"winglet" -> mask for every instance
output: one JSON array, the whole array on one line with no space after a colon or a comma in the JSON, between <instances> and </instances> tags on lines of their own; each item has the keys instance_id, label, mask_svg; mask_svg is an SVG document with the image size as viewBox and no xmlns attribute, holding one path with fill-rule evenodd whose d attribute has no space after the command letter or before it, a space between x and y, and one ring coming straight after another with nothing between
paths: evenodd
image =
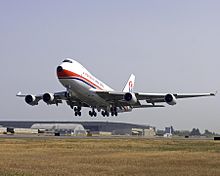
<instances>
[{"instance_id":1,"label":"winglet","mask_svg":"<svg viewBox=\"0 0 220 176\"><path fill-rule=\"evenodd\" d=\"M133 92L133 90L135 82L135 78L134 74L131 74L130 78L129 79L126 84L126 85L123 90L123 92Z\"/></svg>"}]
</instances>

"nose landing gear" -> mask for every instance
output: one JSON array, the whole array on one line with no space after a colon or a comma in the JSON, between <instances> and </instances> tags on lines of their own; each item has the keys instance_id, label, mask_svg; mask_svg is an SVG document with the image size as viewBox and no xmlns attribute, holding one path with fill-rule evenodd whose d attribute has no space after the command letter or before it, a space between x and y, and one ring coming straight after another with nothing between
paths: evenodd
<instances>
[{"instance_id":1,"label":"nose landing gear","mask_svg":"<svg viewBox=\"0 0 220 176\"><path fill-rule=\"evenodd\" d=\"M111 107L110 111L111 109L111 116L117 116L118 115L117 108L115 107Z\"/></svg>"}]
</instances>

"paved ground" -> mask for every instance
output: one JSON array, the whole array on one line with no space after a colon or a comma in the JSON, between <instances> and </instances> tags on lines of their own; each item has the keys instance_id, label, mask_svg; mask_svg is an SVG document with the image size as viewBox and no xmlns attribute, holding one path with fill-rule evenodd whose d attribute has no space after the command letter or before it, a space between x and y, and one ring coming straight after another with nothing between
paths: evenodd
<instances>
[{"instance_id":1,"label":"paved ground","mask_svg":"<svg viewBox=\"0 0 220 176\"><path fill-rule=\"evenodd\" d=\"M152 137L134 136L66 136L62 135L60 136L56 136L48 134L2 134L1 133L0 138L39 138L39 139L43 138L68 139L68 138L71 139L71 138L76 139L129 139L133 138L140 139L146 139L164 140L168 140L171 138L157 137L159 136ZM188 138L180 137L174 137L171 139L194 140L213 140L213 138L199 137L192 137Z\"/></svg>"}]
</instances>

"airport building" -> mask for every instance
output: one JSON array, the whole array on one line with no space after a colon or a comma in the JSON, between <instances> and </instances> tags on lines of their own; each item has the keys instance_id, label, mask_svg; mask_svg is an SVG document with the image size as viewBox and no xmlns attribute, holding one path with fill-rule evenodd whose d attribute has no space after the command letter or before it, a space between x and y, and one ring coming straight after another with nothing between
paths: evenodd
<instances>
[{"instance_id":1,"label":"airport building","mask_svg":"<svg viewBox=\"0 0 220 176\"><path fill-rule=\"evenodd\" d=\"M165 127L164 135L163 136L167 138L172 137L172 136L174 132L173 126L169 126L171 127Z\"/></svg>"},{"instance_id":2,"label":"airport building","mask_svg":"<svg viewBox=\"0 0 220 176\"><path fill-rule=\"evenodd\" d=\"M155 131L155 127L154 127L147 125L143 125L127 123L111 122L106 121L106 122L83 121L72 122L68 121L67 121L0 121L0 125L1 125L3 130L4 128L11 129L15 129L14 132L16 132L18 128L20 131L24 131L33 130L34 132L38 131L39 133L42 132L50 132L55 133L60 132L58 133L64 134L81 135L86 133L100 135L126 135L147 136L154 136L156 135Z\"/></svg>"}]
</instances>

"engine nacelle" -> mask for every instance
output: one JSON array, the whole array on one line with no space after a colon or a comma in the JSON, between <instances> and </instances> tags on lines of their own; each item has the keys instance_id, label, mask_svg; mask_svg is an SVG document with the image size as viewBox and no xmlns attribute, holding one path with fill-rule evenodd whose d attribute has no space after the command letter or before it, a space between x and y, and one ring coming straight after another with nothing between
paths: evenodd
<instances>
[{"instance_id":1,"label":"engine nacelle","mask_svg":"<svg viewBox=\"0 0 220 176\"><path fill-rule=\"evenodd\" d=\"M134 104L137 103L137 99L134 93L127 92L126 94L125 92L124 99L125 100L130 104Z\"/></svg>"},{"instance_id":2,"label":"engine nacelle","mask_svg":"<svg viewBox=\"0 0 220 176\"><path fill-rule=\"evenodd\" d=\"M55 99L53 94L49 93L45 93L43 96L43 101L48 104L53 104Z\"/></svg>"},{"instance_id":3,"label":"engine nacelle","mask_svg":"<svg viewBox=\"0 0 220 176\"><path fill-rule=\"evenodd\" d=\"M38 101L37 101L35 96L33 95L26 95L25 98L25 102L28 104L33 106L38 104Z\"/></svg>"},{"instance_id":4,"label":"engine nacelle","mask_svg":"<svg viewBox=\"0 0 220 176\"><path fill-rule=\"evenodd\" d=\"M175 96L172 94L167 94L164 99L167 104L171 105L175 105L177 102Z\"/></svg>"}]
</instances>

